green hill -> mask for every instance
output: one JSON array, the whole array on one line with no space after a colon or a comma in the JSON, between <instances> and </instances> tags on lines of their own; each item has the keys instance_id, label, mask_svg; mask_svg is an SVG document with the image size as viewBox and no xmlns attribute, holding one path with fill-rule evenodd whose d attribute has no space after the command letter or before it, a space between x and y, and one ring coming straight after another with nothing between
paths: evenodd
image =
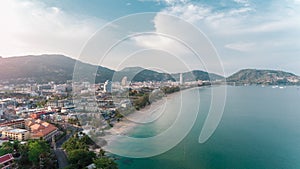
<instances>
[{"instance_id":1,"label":"green hill","mask_svg":"<svg viewBox=\"0 0 300 169\"><path fill-rule=\"evenodd\" d=\"M276 70L267 70L247 69L243 69L234 74L230 76L225 80L228 82L234 82L238 84L258 84L277 85L288 85L299 84L300 77L292 73Z\"/></svg>"},{"instance_id":2,"label":"green hill","mask_svg":"<svg viewBox=\"0 0 300 169\"><path fill-rule=\"evenodd\" d=\"M121 81L123 77L127 76L128 80L136 82L151 81L179 81L180 73L172 74L164 73L146 69L139 67L131 67L125 68L120 71L116 71L100 66L93 65L81 62L71 58L61 55L30 55L28 56L24 56L4 58L0 58L0 82L17 83L45 83L52 81L59 83L63 83L68 80L72 80L74 75L74 77L80 77L80 81L85 81L89 79L95 79L95 83L104 82L107 80ZM198 70L194 70L192 71L183 73L184 81L205 80L213 80L222 79L223 77L215 74L211 74L207 72ZM75 65L81 69L76 72L80 74L73 74Z\"/></svg>"}]
</instances>

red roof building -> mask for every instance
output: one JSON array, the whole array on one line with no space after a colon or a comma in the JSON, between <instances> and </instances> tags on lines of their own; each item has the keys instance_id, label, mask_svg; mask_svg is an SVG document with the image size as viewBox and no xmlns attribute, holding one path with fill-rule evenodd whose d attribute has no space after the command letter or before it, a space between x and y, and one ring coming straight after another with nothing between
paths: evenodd
<instances>
[{"instance_id":1,"label":"red roof building","mask_svg":"<svg viewBox=\"0 0 300 169\"><path fill-rule=\"evenodd\" d=\"M13 162L14 158L13 158L12 154L8 153L10 154L6 154L0 157L0 163L1 169L8 169L13 168Z\"/></svg>"},{"instance_id":2,"label":"red roof building","mask_svg":"<svg viewBox=\"0 0 300 169\"><path fill-rule=\"evenodd\" d=\"M27 129L29 130L31 135L31 139L39 139L41 138L45 140L50 141L52 138L52 136L55 136L59 134L58 129L58 128L54 126L54 125L47 122L43 121L39 119L35 120L36 119L28 119L25 124Z\"/></svg>"}]
</instances>

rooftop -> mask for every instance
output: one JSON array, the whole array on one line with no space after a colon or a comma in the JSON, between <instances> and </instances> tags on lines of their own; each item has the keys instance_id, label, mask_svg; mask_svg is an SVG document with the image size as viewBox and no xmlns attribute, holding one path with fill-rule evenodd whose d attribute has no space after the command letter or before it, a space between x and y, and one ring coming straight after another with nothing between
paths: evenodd
<instances>
[{"instance_id":1,"label":"rooftop","mask_svg":"<svg viewBox=\"0 0 300 169\"><path fill-rule=\"evenodd\" d=\"M12 155L13 154L6 154L0 157L0 164L1 164L5 163L14 159Z\"/></svg>"},{"instance_id":2,"label":"rooftop","mask_svg":"<svg viewBox=\"0 0 300 169\"><path fill-rule=\"evenodd\" d=\"M15 133L20 133L27 132L27 130L23 129L12 129L7 131L10 131L8 132Z\"/></svg>"}]
</instances>

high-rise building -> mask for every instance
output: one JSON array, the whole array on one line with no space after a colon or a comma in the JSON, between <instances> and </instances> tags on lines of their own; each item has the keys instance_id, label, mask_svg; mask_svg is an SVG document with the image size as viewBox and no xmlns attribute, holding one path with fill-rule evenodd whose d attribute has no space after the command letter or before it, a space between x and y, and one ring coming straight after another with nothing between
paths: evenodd
<instances>
[{"instance_id":1,"label":"high-rise building","mask_svg":"<svg viewBox=\"0 0 300 169\"><path fill-rule=\"evenodd\" d=\"M124 76L121 81L121 85L124 86L128 86L127 76Z\"/></svg>"},{"instance_id":2,"label":"high-rise building","mask_svg":"<svg viewBox=\"0 0 300 169\"><path fill-rule=\"evenodd\" d=\"M183 83L183 75L184 74L180 73L180 79L179 82L181 86Z\"/></svg>"},{"instance_id":3,"label":"high-rise building","mask_svg":"<svg viewBox=\"0 0 300 169\"><path fill-rule=\"evenodd\" d=\"M112 83L110 81L106 80L103 87L104 87L104 90L102 91L106 92L111 93L112 89Z\"/></svg>"}]
</instances>

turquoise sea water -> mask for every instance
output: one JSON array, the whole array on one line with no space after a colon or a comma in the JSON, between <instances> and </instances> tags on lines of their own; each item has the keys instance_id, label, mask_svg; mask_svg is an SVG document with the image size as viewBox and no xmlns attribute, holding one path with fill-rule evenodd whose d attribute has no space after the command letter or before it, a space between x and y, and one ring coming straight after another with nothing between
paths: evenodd
<instances>
[{"instance_id":1,"label":"turquoise sea water","mask_svg":"<svg viewBox=\"0 0 300 169\"><path fill-rule=\"evenodd\" d=\"M200 91L200 103L199 114L193 127L186 137L176 146L170 150L160 155L149 158L131 158L119 157L118 164L121 169L300 169L300 89L297 87L288 87L283 89L267 87L253 86L233 87L227 86L227 98L224 113L221 121L215 132L209 140L203 144L198 144L198 138L208 111L210 105L211 93L211 88L194 89L186 91L182 99L193 99L195 91ZM174 120L172 113L166 113L166 118L162 118L156 122L145 126L137 127L129 134L136 137L146 137L153 136L161 132L171 125ZM168 100L169 104L166 108L166 112L173 112L171 104L178 104L175 96L174 99ZM127 146L130 147L130 142Z\"/></svg>"}]
</instances>

